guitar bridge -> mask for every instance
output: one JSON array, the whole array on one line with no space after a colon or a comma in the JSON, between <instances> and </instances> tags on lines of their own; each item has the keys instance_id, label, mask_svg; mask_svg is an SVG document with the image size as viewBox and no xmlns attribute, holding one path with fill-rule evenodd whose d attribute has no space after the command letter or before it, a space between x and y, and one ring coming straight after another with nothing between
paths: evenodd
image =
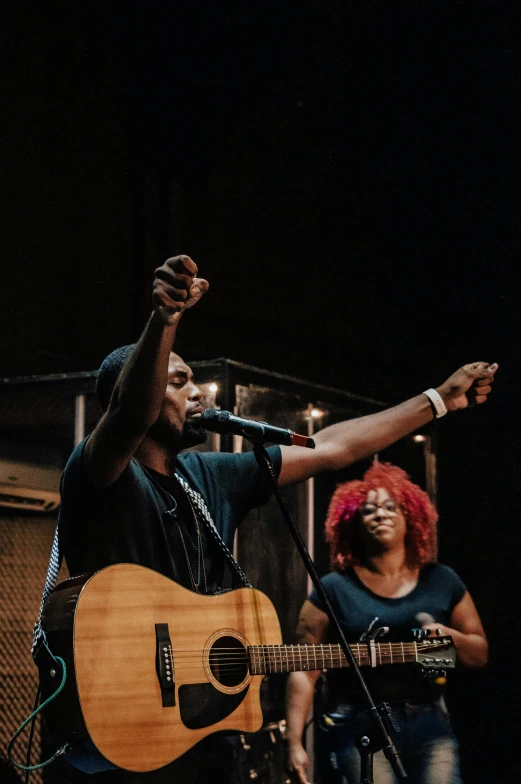
<instances>
[{"instance_id":1,"label":"guitar bridge","mask_svg":"<svg viewBox=\"0 0 521 784\"><path fill-rule=\"evenodd\" d=\"M169 632L168 624L159 624L155 623L156 641L156 669L161 691L163 707L173 707L176 705L175 696L175 677L172 647Z\"/></svg>"}]
</instances>

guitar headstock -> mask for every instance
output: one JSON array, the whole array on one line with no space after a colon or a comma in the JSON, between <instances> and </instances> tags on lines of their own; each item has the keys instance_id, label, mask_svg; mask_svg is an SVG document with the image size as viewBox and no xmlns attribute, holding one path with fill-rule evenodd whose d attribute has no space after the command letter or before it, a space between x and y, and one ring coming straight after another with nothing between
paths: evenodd
<instances>
[{"instance_id":1,"label":"guitar headstock","mask_svg":"<svg viewBox=\"0 0 521 784\"><path fill-rule=\"evenodd\" d=\"M435 637L428 637L422 640L417 643L417 663L424 669L434 672L447 669L454 668L456 664L456 650L452 638L448 636L437 636Z\"/></svg>"}]
</instances>

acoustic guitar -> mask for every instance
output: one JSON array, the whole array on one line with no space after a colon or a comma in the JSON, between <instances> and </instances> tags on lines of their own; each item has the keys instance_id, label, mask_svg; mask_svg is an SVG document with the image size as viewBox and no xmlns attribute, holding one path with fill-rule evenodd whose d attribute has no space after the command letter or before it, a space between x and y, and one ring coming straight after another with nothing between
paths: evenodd
<instances>
[{"instance_id":1,"label":"acoustic guitar","mask_svg":"<svg viewBox=\"0 0 521 784\"><path fill-rule=\"evenodd\" d=\"M219 731L254 732L261 728L263 719L259 693L264 674L347 667L347 662L339 645L282 645L280 627L273 603L259 590L243 588L212 596L193 593L151 569L132 564L118 564L103 569L92 576L66 581L48 598L42 620L52 651L66 660L69 680L63 692L45 710L51 734L74 741L88 736L102 755L117 767L136 772L155 770L173 761L209 734ZM435 674L455 666L455 651L451 637L434 637L419 641L399 643L360 642L350 646L358 664L363 667L413 662ZM55 690L59 676L52 658L43 656L39 663L44 698Z\"/></svg>"}]
</instances>

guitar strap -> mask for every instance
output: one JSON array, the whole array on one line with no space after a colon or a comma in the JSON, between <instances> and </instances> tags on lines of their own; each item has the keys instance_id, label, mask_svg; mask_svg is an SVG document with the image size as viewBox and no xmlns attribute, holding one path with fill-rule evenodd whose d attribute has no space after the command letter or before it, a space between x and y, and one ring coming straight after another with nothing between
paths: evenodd
<instances>
[{"instance_id":1,"label":"guitar strap","mask_svg":"<svg viewBox=\"0 0 521 784\"><path fill-rule=\"evenodd\" d=\"M34 659L35 659L42 644L47 644L46 636L41 621L45 602L56 586L63 556L60 551L59 542L59 519L55 530L47 573L44 586L38 617L33 630L33 641L31 649L31 653Z\"/></svg>"},{"instance_id":2,"label":"guitar strap","mask_svg":"<svg viewBox=\"0 0 521 784\"><path fill-rule=\"evenodd\" d=\"M199 492L193 489L177 471L175 477L182 488L194 505L195 510L200 522L204 525L219 548L234 575L242 587L252 587L245 574L219 533L203 498ZM56 586L64 553L60 552L59 535L59 519L55 530L47 573L44 586L38 617L33 630L33 641L31 651L33 658L36 656L41 644L46 642L46 636L41 622L44 604ZM148 472L144 469L148 477L153 481ZM162 487L163 492L168 492Z\"/></svg>"}]
</instances>

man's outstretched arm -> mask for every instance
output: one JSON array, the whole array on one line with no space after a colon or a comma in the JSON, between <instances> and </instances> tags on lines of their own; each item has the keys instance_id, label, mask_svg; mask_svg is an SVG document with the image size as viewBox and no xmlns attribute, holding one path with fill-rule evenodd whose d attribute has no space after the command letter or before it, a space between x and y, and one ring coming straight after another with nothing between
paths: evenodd
<instances>
[{"instance_id":1,"label":"man's outstretched arm","mask_svg":"<svg viewBox=\"0 0 521 784\"><path fill-rule=\"evenodd\" d=\"M85 467L93 482L100 487L106 487L113 483L123 472L150 428L158 418L167 385L169 356L172 349L178 325L183 312L194 305L208 289L208 282L197 277L198 268L189 256L178 256L168 260L155 271L153 298L154 309L142 335L119 377L113 392L109 406L86 443L84 455Z\"/></svg>"},{"instance_id":2,"label":"man's outstretched arm","mask_svg":"<svg viewBox=\"0 0 521 784\"><path fill-rule=\"evenodd\" d=\"M434 416L432 405L428 397L423 393L396 406L381 412L335 424L320 431L314 437L316 450L297 447L281 447L282 465L279 480L281 486L292 484L328 470L338 470L380 451L432 420ZM486 402L497 366L482 362L476 362L464 366L451 375L444 383L436 389L449 412Z\"/></svg>"}]
</instances>

